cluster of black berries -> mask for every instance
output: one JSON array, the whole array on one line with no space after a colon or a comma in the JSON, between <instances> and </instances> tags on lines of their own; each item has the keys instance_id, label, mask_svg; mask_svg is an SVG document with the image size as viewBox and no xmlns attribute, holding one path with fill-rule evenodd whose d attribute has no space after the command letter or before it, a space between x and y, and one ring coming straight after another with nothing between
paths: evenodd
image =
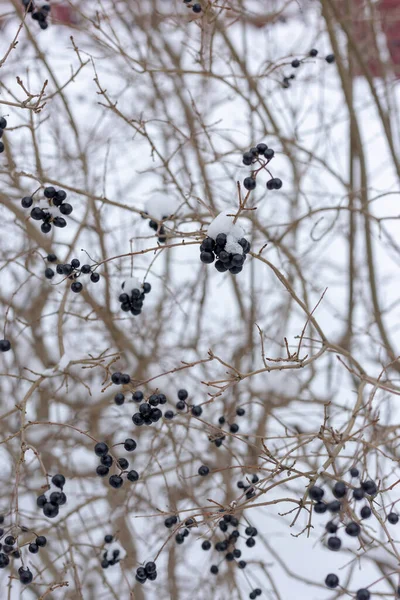
<instances>
[{"instance_id":1,"label":"cluster of black berries","mask_svg":"<svg viewBox=\"0 0 400 600\"><path fill-rule=\"evenodd\" d=\"M186 401L189 395L186 389L180 389L177 394L178 400L176 404L176 408L181 411L188 407L190 407L192 415L196 417L200 417L203 411L201 405L189 405Z\"/></svg>"},{"instance_id":2,"label":"cluster of black berries","mask_svg":"<svg viewBox=\"0 0 400 600\"><path fill-rule=\"evenodd\" d=\"M47 29L48 26L47 19L50 13L51 8L49 4L45 4L39 8L37 8L33 0L22 0L23 5L27 11L27 12L31 13L32 19L38 21L40 28L43 30Z\"/></svg>"},{"instance_id":3,"label":"cluster of black berries","mask_svg":"<svg viewBox=\"0 0 400 600\"><path fill-rule=\"evenodd\" d=\"M7 122L5 118L4 117L0 117L0 139L2 138L4 131L4 130L7 126ZM2 153L3 152L5 148L4 143L0 141L0 153Z\"/></svg>"},{"instance_id":4,"label":"cluster of black berries","mask_svg":"<svg viewBox=\"0 0 400 600\"><path fill-rule=\"evenodd\" d=\"M190 518L186 520L184 524L185 526L182 532L178 532L175 537L175 540L177 544L182 544L187 537L188 537L190 533L190 529L194 527L195 523L194 519Z\"/></svg>"},{"instance_id":5,"label":"cluster of black berries","mask_svg":"<svg viewBox=\"0 0 400 600\"><path fill-rule=\"evenodd\" d=\"M11 348L11 344L9 340L5 339L1 339L0 342L0 351L2 352L6 352L10 350Z\"/></svg>"},{"instance_id":6,"label":"cluster of black berries","mask_svg":"<svg viewBox=\"0 0 400 600\"><path fill-rule=\"evenodd\" d=\"M220 447L225 439L227 437L223 434L218 434L220 433L209 436L211 442L215 444L216 447ZM239 430L239 425L234 422L229 425L229 429L230 433L236 434ZM236 409L236 416L245 416L245 410L240 407ZM224 416L220 416L218 420L219 425L222 426L226 424L226 420Z\"/></svg>"},{"instance_id":7,"label":"cluster of black berries","mask_svg":"<svg viewBox=\"0 0 400 600\"><path fill-rule=\"evenodd\" d=\"M122 293L119 297L119 301L121 304L121 309L126 312L130 312L136 316L141 314L144 300L145 300L145 294L148 294L151 290L151 286L149 283L145 282L142 287L143 292L140 289L136 288L131 291L130 296L127 292ZM124 289L124 282L122 285L122 289Z\"/></svg>"},{"instance_id":8,"label":"cluster of black berries","mask_svg":"<svg viewBox=\"0 0 400 600\"><path fill-rule=\"evenodd\" d=\"M323 501L324 491L321 487L313 486L309 491L310 498L315 502L314 507L314 511L318 514L322 514L328 511L333 515L333 519L328 521L325 527L326 531L329 535L327 542L327 546L330 550L339 551L343 543L337 534L340 526L343 526L345 533L351 537L358 537L361 532L361 527L359 523L355 521L349 521L345 525L341 514L342 506L342 501L345 499L349 502L353 500L356 503L367 497L374 497L378 492L377 485L371 480L360 482L360 487L354 487L352 491L352 498L348 498L350 488L342 481L336 482L332 490L332 494L337 499L327 503ZM360 519L362 520L370 518L372 514L371 506L365 505L360 509ZM395 524L399 521L399 516L394 512L390 512L387 516L388 523ZM353 466L350 472L351 477L355 478L359 478L359 470ZM355 506L352 512L356 513ZM337 519L334 516L339 515Z\"/></svg>"},{"instance_id":9,"label":"cluster of black berries","mask_svg":"<svg viewBox=\"0 0 400 600\"><path fill-rule=\"evenodd\" d=\"M28 567L25 568L21 566L18 570L18 574L20 582L24 585L27 585L31 583L33 579L33 575ZM4 552L0 552L0 569L8 566L10 561L8 556ZM17 555L16 558L19 558L20 555L18 551L14 549L13 545L7 545L7 548L12 548L13 552L12 555ZM15 539L11 536L7 536L6 540L10 541ZM6 544L2 547L5 548Z\"/></svg>"},{"instance_id":10,"label":"cluster of black berries","mask_svg":"<svg viewBox=\"0 0 400 600\"><path fill-rule=\"evenodd\" d=\"M162 223L163 222L158 222L150 218L149 223L149 227L155 231L159 242L161 243L165 243L167 239L165 229ZM143 211L142 215L141 215L144 219L148 217L148 213L147 211ZM162 218L162 221L168 219L168 215L164 215Z\"/></svg>"},{"instance_id":11,"label":"cluster of black berries","mask_svg":"<svg viewBox=\"0 0 400 600\"><path fill-rule=\"evenodd\" d=\"M236 547L241 537L239 530L239 522L237 518L229 514L225 514L223 518L219 521L218 526L220 531L226 534L224 539L216 542L214 545L215 550L220 553L226 553L224 558L228 562L237 561L237 564L240 569L245 569L247 565L246 560L237 560L241 558L242 553L240 549ZM251 525L247 525L245 529L246 545L249 548L253 548L256 544L256 537L258 533L257 529ZM208 551L213 547L209 539L202 542L202 549ZM257 588L250 593L249 598L253 599L262 594L261 589ZM210 571L214 576L219 573L219 566L215 564L210 567ZM228 534L229 527L234 527L233 531Z\"/></svg>"},{"instance_id":12,"label":"cluster of black berries","mask_svg":"<svg viewBox=\"0 0 400 600\"><path fill-rule=\"evenodd\" d=\"M200 246L200 259L202 263L209 264L213 263L216 256L218 259L215 263L215 268L220 272L225 272L229 270L232 274L236 275L242 271L246 256L250 251L250 243L244 238L239 239L238 244L243 248L243 253L230 253L225 250L227 240L227 236L224 232L217 235L215 242L211 237L206 237Z\"/></svg>"},{"instance_id":13,"label":"cluster of black berries","mask_svg":"<svg viewBox=\"0 0 400 600\"><path fill-rule=\"evenodd\" d=\"M244 490L242 491L246 493L246 498L249 499L253 498L255 495L255 490L254 486L259 480L258 476L255 473L252 477L251 482L253 485L240 481L236 484L238 488Z\"/></svg>"},{"instance_id":14,"label":"cluster of black berries","mask_svg":"<svg viewBox=\"0 0 400 600\"><path fill-rule=\"evenodd\" d=\"M67 502L67 497L63 490L66 480L63 474L57 474L53 476L51 481L53 485L61 491L54 491L49 493L49 498L44 494L40 495L37 499L37 506L43 509L43 514L47 517L52 518L56 517L59 513L59 507Z\"/></svg>"},{"instance_id":15,"label":"cluster of black berries","mask_svg":"<svg viewBox=\"0 0 400 600\"><path fill-rule=\"evenodd\" d=\"M135 578L139 583L144 584L147 580L154 581L157 577L157 568L155 562L147 562L144 567L139 567L136 572Z\"/></svg>"},{"instance_id":16,"label":"cluster of black berries","mask_svg":"<svg viewBox=\"0 0 400 600\"><path fill-rule=\"evenodd\" d=\"M114 474L109 477L109 482L110 486L116 489L122 487L124 481L121 475L126 472L126 477L129 481L134 482L138 481L139 475L136 470L130 470L127 472L129 465L128 459L122 458L117 459L117 465L120 471L119 475ZM114 461L113 457L109 454L109 446L104 442L97 442L94 448L95 453L100 459L100 465L97 467L96 472L100 477L106 477L109 473L109 468L113 465ZM137 444L133 439L129 438L125 440L124 445L125 450L132 451L136 448Z\"/></svg>"},{"instance_id":17,"label":"cluster of black berries","mask_svg":"<svg viewBox=\"0 0 400 600\"><path fill-rule=\"evenodd\" d=\"M203 12L202 11L201 5L198 3L196 3L192 4L192 0L183 0L184 4L188 6L190 8L192 8L193 12L198 14L199 13Z\"/></svg>"},{"instance_id":18,"label":"cluster of black berries","mask_svg":"<svg viewBox=\"0 0 400 600\"><path fill-rule=\"evenodd\" d=\"M72 205L64 201L68 194L63 190L57 190L52 186L44 188L44 196L48 203L48 208L44 206L44 208L37 206L32 209L30 215L33 220L42 221L41 230L44 233L49 233L53 225L60 228L64 228L67 224L66 220L62 217L58 216L54 216L54 207L57 207L62 215L67 216L71 214L73 210ZM30 208L32 205L34 200L32 196L26 196L21 201L22 208Z\"/></svg>"},{"instance_id":19,"label":"cluster of black berries","mask_svg":"<svg viewBox=\"0 0 400 600\"><path fill-rule=\"evenodd\" d=\"M315 486L311 487L309 491L309 496L314 502L314 511L320 515L328 511L332 514L332 518L325 524L325 530L329 536L327 540L327 546L330 550L339 551L342 545L342 542L338 535L339 528L343 527L346 534L352 537L358 537L361 532L361 527L359 523L355 521L343 522L344 516L342 512L342 501L357 503L365 498L373 498L378 492L378 488L375 482L371 480L361 481L358 487L354 486L350 487L342 481L336 482L331 492L336 499L330 502L325 502L323 499L325 492L321 487ZM325 585L332 590L339 586L339 577L335 574L331 573L326 576ZM365 588L361 588L356 593L355 600L370 600L371 594L369 590ZM364 505L360 511L360 520L371 518L372 512L370 506ZM397 524L399 520L399 516L395 512L391 511L387 516L387 521L392 524ZM358 468L354 467L350 471L351 478L359 478L360 474ZM354 505L351 512L356 513Z\"/></svg>"},{"instance_id":20,"label":"cluster of black berries","mask_svg":"<svg viewBox=\"0 0 400 600\"><path fill-rule=\"evenodd\" d=\"M105 569L116 564L120 561L120 550L117 548L111 549L113 550L106 549L103 554L103 557L101 563L101 568ZM106 545L110 545L113 541L113 535L107 535L103 538ZM111 559L110 557L111 554Z\"/></svg>"},{"instance_id":21,"label":"cluster of black berries","mask_svg":"<svg viewBox=\"0 0 400 600\"><path fill-rule=\"evenodd\" d=\"M264 143L259 143L256 147L252 147L249 151L244 153L242 160L244 165L249 166L256 162L258 162L260 166L258 170L253 171L250 177L246 177L243 182L244 187L249 191L255 190L256 185L256 174L262 169L266 170L272 178L267 181L266 186L268 190L279 190L282 186L282 180L278 178L274 178L270 173L266 167L273 158L275 154L275 151ZM265 163L263 159L267 161Z\"/></svg>"},{"instance_id":22,"label":"cluster of black berries","mask_svg":"<svg viewBox=\"0 0 400 600\"><path fill-rule=\"evenodd\" d=\"M162 411L157 407L166 403L168 398L163 394L151 394L146 401L142 392L140 391L133 392L132 398L134 401L139 403L139 412L134 413L132 417L133 423L137 426L142 426L143 424L150 425L159 421L163 415ZM170 413L166 418L173 418L173 412L171 417ZM173 411L167 411L166 414L171 412Z\"/></svg>"},{"instance_id":23,"label":"cluster of black berries","mask_svg":"<svg viewBox=\"0 0 400 600\"><path fill-rule=\"evenodd\" d=\"M15 537L13 535L7 534L0 544L0 569L6 568L10 563L10 557L14 559L20 559L21 555L17 547L15 547L16 541ZM33 576L29 568L20 567L18 570L19 579L22 584L27 585L31 583L33 579ZM38 552L40 547L46 546L47 540L44 536L36 536L35 542L29 543L29 551L34 554ZM3 538L5 533L2 527L0 529L0 538ZM4 521L4 516L0 514L0 524L3 525ZM26 528L20 527L24 531L28 531Z\"/></svg>"},{"instance_id":24,"label":"cluster of black berries","mask_svg":"<svg viewBox=\"0 0 400 600\"><path fill-rule=\"evenodd\" d=\"M73 258L70 263L64 264L58 264L56 268L57 273L61 275L67 276L70 280L74 280L70 287L74 293L80 293L83 288L82 282L75 280L84 275L90 275L90 281L97 283L100 279L100 275L94 271L92 266L88 264L81 265L79 259ZM49 278L53 278L54 272L50 269L46 269L45 275ZM48 271L52 271L52 276Z\"/></svg>"},{"instance_id":25,"label":"cluster of black berries","mask_svg":"<svg viewBox=\"0 0 400 600\"><path fill-rule=\"evenodd\" d=\"M282 87L286 89L290 87L290 80L294 80L296 75L292 74L288 77L286 76L283 78ZM302 63L306 61L307 57L303 59L293 59L291 63L292 68L297 69L300 67ZM331 64L335 62L335 58L334 54L330 54L325 57L325 59L328 64ZM318 49L310 49L308 56L314 58L318 55Z\"/></svg>"}]
</instances>

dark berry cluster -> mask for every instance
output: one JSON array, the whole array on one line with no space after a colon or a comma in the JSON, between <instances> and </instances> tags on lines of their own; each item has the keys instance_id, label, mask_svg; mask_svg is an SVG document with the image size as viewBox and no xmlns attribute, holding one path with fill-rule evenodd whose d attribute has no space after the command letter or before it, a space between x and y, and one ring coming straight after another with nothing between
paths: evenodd
<instances>
[{"instance_id":1,"label":"dark berry cluster","mask_svg":"<svg viewBox=\"0 0 400 600\"><path fill-rule=\"evenodd\" d=\"M250 176L244 179L243 184L246 190L251 191L256 188L256 177L261 170L265 170L269 174L270 178L267 182L266 186L268 190L279 190L282 186L282 180L278 178L274 178L267 167L275 155L275 151L264 143L259 143L256 147L252 147L249 151L243 154L243 164L247 166L253 165L257 165Z\"/></svg>"},{"instance_id":2,"label":"dark berry cluster","mask_svg":"<svg viewBox=\"0 0 400 600\"><path fill-rule=\"evenodd\" d=\"M47 492L47 494L40 495L37 499L37 506L43 509L43 513L46 517L53 518L59 514L59 507L63 505L67 502L67 497L63 490L66 480L63 474L57 474L53 476L51 481L56 490Z\"/></svg>"},{"instance_id":3,"label":"dark berry cluster","mask_svg":"<svg viewBox=\"0 0 400 600\"><path fill-rule=\"evenodd\" d=\"M141 314L144 300L145 300L145 295L151 291L151 285L146 282L139 288L134 288L127 294L128 290L120 294L119 299L120 304L121 302L121 309L126 312L130 312L136 316ZM125 282L122 284L122 288L124 291Z\"/></svg>"},{"instance_id":4,"label":"dark berry cluster","mask_svg":"<svg viewBox=\"0 0 400 600\"><path fill-rule=\"evenodd\" d=\"M133 393L132 398L134 401L139 403L139 411L133 414L132 419L133 422L136 426L149 425L156 423L161 419L163 415L162 411L157 407L166 403L168 398L163 394L152 394L146 399L141 391L137 391ZM170 416L166 418L171 418Z\"/></svg>"},{"instance_id":5,"label":"dark berry cluster","mask_svg":"<svg viewBox=\"0 0 400 600\"><path fill-rule=\"evenodd\" d=\"M37 21L41 29L44 30L48 27L47 19L50 13L51 8L49 4L45 4L38 8L36 6L33 0L22 0L22 3L27 12L31 13L32 19Z\"/></svg>"},{"instance_id":6,"label":"dark berry cluster","mask_svg":"<svg viewBox=\"0 0 400 600\"><path fill-rule=\"evenodd\" d=\"M154 581L157 577L157 570L156 563L151 561L146 563L144 567L139 567L136 572L135 578L139 583L144 584L147 580Z\"/></svg>"},{"instance_id":7,"label":"dark berry cluster","mask_svg":"<svg viewBox=\"0 0 400 600\"><path fill-rule=\"evenodd\" d=\"M254 486L259 480L258 475L254 474L251 479L251 481L252 485L246 482L240 481L237 483L237 487L245 492L247 500L248 499L252 499L255 495L255 490Z\"/></svg>"},{"instance_id":8,"label":"dark berry cluster","mask_svg":"<svg viewBox=\"0 0 400 600\"><path fill-rule=\"evenodd\" d=\"M192 415L196 417L201 417L203 410L200 405L194 405L190 404L190 405L186 402L189 395L186 389L180 389L177 394L178 400L176 404L176 409L182 411L186 409L186 408L190 408Z\"/></svg>"},{"instance_id":9,"label":"dark berry cluster","mask_svg":"<svg viewBox=\"0 0 400 600\"><path fill-rule=\"evenodd\" d=\"M228 562L236 561L238 568L245 569L247 565L246 561L241 559L242 551L237 547L241 539L245 538L245 543L247 548L253 548L256 544L256 536L259 534L256 528L248 524L245 525L244 535L239 532L239 522L237 518L229 514L225 514L223 519L219 520L217 530L225 534L224 539L218 541L214 543L214 549L219 553L224 553L224 560ZM218 564L212 564L209 571L214 575L218 575L222 561ZM204 551L208 551L212 549L212 543L208 540L204 540L201 546ZM253 599L262 594L261 588L256 588L250 593L249 598ZM228 531L231 526L234 530L229 533Z\"/></svg>"},{"instance_id":10,"label":"dark berry cluster","mask_svg":"<svg viewBox=\"0 0 400 600\"><path fill-rule=\"evenodd\" d=\"M101 568L105 569L118 563L121 559L121 553L119 548L115 547L110 547L114 540L113 535L106 535L104 538L105 547L105 551L103 553L101 564Z\"/></svg>"},{"instance_id":11,"label":"dark berry cluster","mask_svg":"<svg viewBox=\"0 0 400 600\"><path fill-rule=\"evenodd\" d=\"M216 257L215 268L220 272L225 272L229 270L232 274L236 275L242 271L244 263L250 250L250 244L247 239L243 238L239 239L238 242L242 249L242 253L232 253L225 250L227 239L227 235L224 233L217 234L216 241L210 237L206 237L200 246L200 259L202 263L209 264L213 263Z\"/></svg>"},{"instance_id":12,"label":"dark berry cluster","mask_svg":"<svg viewBox=\"0 0 400 600\"><path fill-rule=\"evenodd\" d=\"M42 221L41 230L44 233L50 233L53 224L55 227L64 228L67 224L65 218L57 215L55 209L58 208L58 210L62 215L67 216L73 212L73 207L65 201L67 194L64 190L57 190L52 186L44 188L44 192L45 200L39 202L40 205L32 208L30 215L33 220ZM34 201L33 196L26 196L21 201L22 208L30 208Z\"/></svg>"},{"instance_id":13,"label":"dark berry cluster","mask_svg":"<svg viewBox=\"0 0 400 600\"><path fill-rule=\"evenodd\" d=\"M9 340L5 339L1 339L0 342L0 351L2 352L6 352L10 350L11 348L11 344Z\"/></svg>"},{"instance_id":14,"label":"dark berry cluster","mask_svg":"<svg viewBox=\"0 0 400 600\"><path fill-rule=\"evenodd\" d=\"M83 286L81 282L76 280L83 275L90 275L90 282L96 283L100 280L100 276L94 269L94 267L88 264L81 265L79 259L73 258L70 263L62 264L57 264L56 270L59 275L62 275L73 281L70 287L74 293L79 293L83 290ZM45 276L50 280L54 275L54 270L48 267L45 271ZM54 255L48 255L47 260L49 260L49 256L53 259Z\"/></svg>"},{"instance_id":15,"label":"dark berry cluster","mask_svg":"<svg viewBox=\"0 0 400 600\"><path fill-rule=\"evenodd\" d=\"M371 508L372 504L371 500L378 494L378 487L373 480L365 480L355 484L349 485L342 481L337 481L332 488L332 494L335 499L328 502L324 501L325 492L322 487L316 486L310 487L309 494L314 503L314 511L318 514L322 514L328 511L332 514L325 526L327 537L327 548L333 551L339 551L343 545L339 534L342 529L349 537L358 538L362 532L362 522L372 516L373 512ZM329 573L324 581L328 588L333 589L339 586L339 579L337 575ZM369 600L370 594L369 589L363 588L356 592L356 600ZM386 516L388 523L395 525L399 520L398 514L392 510ZM356 479L360 478L360 471L354 466L350 471L351 478ZM370 500L358 511L357 504L364 499Z\"/></svg>"},{"instance_id":16,"label":"dark berry cluster","mask_svg":"<svg viewBox=\"0 0 400 600\"><path fill-rule=\"evenodd\" d=\"M167 239L165 228L164 229L163 223L167 218L168 220L168 215L164 215L161 221L157 221L153 219L149 219L149 227L155 231L159 242L161 243L165 243ZM141 216L145 219L148 217L148 212L144 210Z\"/></svg>"},{"instance_id":17,"label":"dark berry cluster","mask_svg":"<svg viewBox=\"0 0 400 600\"><path fill-rule=\"evenodd\" d=\"M0 139L1 139L4 133L4 131L7 126L7 122L5 118L4 117L0 117ZM0 153L2 153L3 152L5 148L4 143L0 141Z\"/></svg>"},{"instance_id":18,"label":"dark berry cluster","mask_svg":"<svg viewBox=\"0 0 400 600\"><path fill-rule=\"evenodd\" d=\"M9 533L5 533L4 529L1 526L0 531L0 537L2 541L0 544L0 569L6 568L10 563L10 558L17 560L21 558L21 551L16 547L17 541L15 537ZM38 553L40 547L44 547L47 542L46 536L35 536L35 541L31 542L28 547L29 552L33 554ZM33 579L33 576L29 568L25 568L21 566L18 570L19 579L22 584L27 585L31 583ZM4 516L0 515L0 524L3 525L4 521ZM25 532L29 530L21 525L21 530Z\"/></svg>"},{"instance_id":19,"label":"dark berry cluster","mask_svg":"<svg viewBox=\"0 0 400 600\"><path fill-rule=\"evenodd\" d=\"M196 3L192 4L192 0L183 0L184 4L193 10L194 13L198 14L202 12L202 8L200 4L198 3Z\"/></svg>"},{"instance_id":20,"label":"dark berry cluster","mask_svg":"<svg viewBox=\"0 0 400 600\"><path fill-rule=\"evenodd\" d=\"M308 57L314 58L318 56L318 50L314 48L309 51L309 55L301 59L294 59L290 62L293 69L297 69L305 62L306 62ZM282 88L286 89L290 87L290 80L296 79L293 73L289 76L285 76L283 79L282 84ZM332 54L330 54L325 57L327 63L331 64L335 62L335 56Z\"/></svg>"},{"instance_id":21,"label":"dark berry cluster","mask_svg":"<svg viewBox=\"0 0 400 600\"><path fill-rule=\"evenodd\" d=\"M122 475L126 474L126 478L131 482L137 482L140 476L136 470L128 470L129 466L129 461L123 457L116 460L116 465L119 472L110 476L108 481L111 487L118 489L123 486L124 480ZM94 448L95 453L100 459L100 463L95 472L101 477L106 477L109 473L110 468L114 463L114 459L109 452L109 446L104 442L97 442ZM124 443L124 449L128 451L133 451L136 447L136 443L133 439L127 438Z\"/></svg>"}]
</instances>

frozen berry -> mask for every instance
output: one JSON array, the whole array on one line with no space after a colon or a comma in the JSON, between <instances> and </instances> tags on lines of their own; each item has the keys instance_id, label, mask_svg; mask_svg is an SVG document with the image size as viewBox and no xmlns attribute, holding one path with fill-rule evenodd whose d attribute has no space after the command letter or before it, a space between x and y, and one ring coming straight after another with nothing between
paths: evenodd
<instances>
[{"instance_id":1,"label":"frozen berry","mask_svg":"<svg viewBox=\"0 0 400 600\"><path fill-rule=\"evenodd\" d=\"M204 465L201 465L198 470L198 474L201 476L206 476L208 475L210 471L208 466Z\"/></svg>"},{"instance_id":2,"label":"frozen berry","mask_svg":"<svg viewBox=\"0 0 400 600\"><path fill-rule=\"evenodd\" d=\"M139 475L136 470L130 470L127 475L127 479L132 482L134 482L138 481L139 477Z\"/></svg>"},{"instance_id":3,"label":"frozen berry","mask_svg":"<svg viewBox=\"0 0 400 600\"><path fill-rule=\"evenodd\" d=\"M43 220L45 216L45 212L41 209L38 207L34 207L31 211L30 215L32 219L37 220Z\"/></svg>"},{"instance_id":4,"label":"frozen berry","mask_svg":"<svg viewBox=\"0 0 400 600\"><path fill-rule=\"evenodd\" d=\"M40 547L45 547L47 543L47 538L44 536L38 536L35 541L36 545Z\"/></svg>"},{"instance_id":5,"label":"frozen berry","mask_svg":"<svg viewBox=\"0 0 400 600\"><path fill-rule=\"evenodd\" d=\"M249 152L245 152L243 155L242 161L244 165L248 166L252 164L253 159L253 155Z\"/></svg>"},{"instance_id":6,"label":"frozen berry","mask_svg":"<svg viewBox=\"0 0 400 600\"><path fill-rule=\"evenodd\" d=\"M331 64L335 62L335 58L334 54L331 54L327 55L325 59L327 63Z\"/></svg>"},{"instance_id":7,"label":"frozen berry","mask_svg":"<svg viewBox=\"0 0 400 600\"><path fill-rule=\"evenodd\" d=\"M322 514L326 512L327 508L327 505L323 502L317 502L314 506L314 512L318 514Z\"/></svg>"},{"instance_id":8,"label":"frozen berry","mask_svg":"<svg viewBox=\"0 0 400 600\"><path fill-rule=\"evenodd\" d=\"M347 524L345 530L348 535L352 537L357 537L360 533L361 529L358 523L354 522L351 522Z\"/></svg>"},{"instance_id":9,"label":"frozen berry","mask_svg":"<svg viewBox=\"0 0 400 600\"><path fill-rule=\"evenodd\" d=\"M371 480L367 480L361 484L362 489L364 490L367 495L372 496L376 494L377 492L377 488L376 484L372 481Z\"/></svg>"},{"instance_id":10,"label":"frozen berry","mask_svg":"<svg viewBox=\"0 0 400 600\"><path fill-rule=\"evenodd\" d=\"M200 260L205 264L211 264L215 260L214 256L215 255L210 252L202 251L200 255Z\"/></svg>"},{"instance_id":11,"label":"frozen berry","mask_svg":"<svg viewBox=\"0 0 400 600\"><path fill-rule=\"evenodd\" d=\"M364 519L370 518L371 514L372 516L372 511L369 506L365 506L361 509L360 514L361 518Z\"/></svg>"},{"instance_id":12,"label":"frozen berry","mask_svg":"<svg viewBox=\"0 0 400 600\"><path fill-rule=\"evenodd\" d=\"M327 587L332 589L336 588L339 584L339 578L334 574L328 574L325 580L325 583Z\"/></svg>"},{"instance_id":13,"label":"frozen berry","mask_svg":"<svg viewBox=\"0 0 400 600\"><path fill-rule=\"evenodd\" d=\"M30 553L35 554L39 552L39 548L37 544L35 543L30 543L28 547L29 552L32 552Z\"/></svg>"},{"instance_id":14,"label":"frozen berry","mask_svg":"<svg viewBox=\"0 0 400 600\"><path fill-rule=\"evenodd\" d=\"M117 462L118 462L119 467L123 470L125 470L128 468L129 464L128 460L124 458L119 458Z\"/></svg>"},{"instance_id":15,"label":"frozen berry","mask_svg":"<svg viewBox=\"0 0 400 600\"><path fill-rule=\"evenodd\" d=\"M116 489L120 488L123 484L123 480L120 476L116 475L112 475L109 479L110 486Z\"/></svg>"},{"instance_id":16,"label":"frozen berry","mask_svg":"<svg viewBox=\"0 0 400 600\"><path fill-rule=\"evenodd\" d=\"M252 177L246 177L243 182L244 187L249 191L251 191L255 189L256 185L256 180Z\"/></svg>"},{"instance_id":17,"label":"frozen berry","mask_svg":"<svg viewBox=\"0 0 400 600\"><path fill-rule=\"evenodd\" d=\"M44 196L49 199L53 198L55 196L56 192L55 188L51 186L44 188Z\"/></svg>"},{"instance_id":18,"label":"frozen berry","mask_svg":"<svg viewBox=\"0 0 400 600\"><path fill-rule=\"evenodd\" d=\"M191 410L192 415L198 417L200 417L203 411L201 406L193 406Z\"/></svg>"},{"instance_id":19,"label":"frozen berry","mask_svg":"<svg viewBox=\"0 0 400 600\"><path fill-rule=\"evenodd\" d=\"M346 495L347 491L346 485L342 482L337 482L334 486L332 491L333 495L337 498L342 498Z\"/></svg>"},{"instance_id":20,"label":"frozen berry","mask_svg":"<svg viewBox=\"0 0 400 600\"><path fill-rule=\"evenodd\" d=\"M114 397L114 401L116 405L120 406L124 404L125 400L125 398L124 394L120 393L117 393Z\"/></svg>"},{"instance_id":21,"label":"frozen berry","mask_svg":"<svg viewBox=\"0 0 400 600\"><path fill-rule=\"evenodd\" d=\"M54 226L61 228L64 228L67 224L64 218L62 217L55 217L53 221Z\"/></svg>"},{"instance_id":22,"label":"frozen berry","mask_svg":"<svg viewBox=\"0 0 400 600\"><path fill-rule=\"evenodd\" d=\"M33 576L29 568L20 567L18 570L18 573L20 581L23 585L27 585L31 583L33 579Z\"/></svg>"},{"instance_id":23,"label":"frozen berry","mask_svg":"<svg viewBox=\"0 0 400 600\"><path fill-rule=\"evenodd\" d=\"M399 522L399 517L396 513L392 512L388 514L387 519L391 524L397 524L398 520Z\"/></svg>"},{"instance_id":24,"label":"frozen berry","mask_svg":"<svg viewBox=\"0 0 400 600\"><path fill-rule=\"evenodd\" d=\"M45 516L49 518L53 518L57 516L59 512L59 507L56 505L49 502L45 502L47 503L43 506L43 512Z\"/></svg>"},{"instance_id":25,"label":"frozen berry","mask_svg":"<svg viewBox=\"0 0 400 600\"><path fill-rule=\"evenodd\" d=\"M66 482L65 476L61 474L57 474L52 477L52 483L57 487L62 489Z\"/></svg>"},{"instance_id":26,"label":"frozen berry","mask_svg":"<svg viewBox=\"0 0 400 600\"><path fill-rule=\"evenodd\" d=\"M102 456L108 453L109 448L108 447L106 443L102 442L97 442L94 448L94 451L97 456Z\"/></svg>"},{"instance_id":27,"label":"frozen berry","mask_svg":"<svg viewBox=\"0 0 400 600\"><path fill-rule=\"evenodd\" d=\"M332 534L337 532L338 526L332 521L328 521L328 522L325 526L325 528L327 532Z\"/></svg>"},{"instance_id":28,"label":"frozen berry","mask_svg":"<svg viewBox=\"0 0 400 600\"><path fill-rule=\"evenodd\" d=\"M338 501L333 501L329 503L327 507L330 512L335 513L339 512L341 509L341 503Z\"/></svg>"},{"instance_id":29,"label":"frozen berry","mask_svg":"<svg viewBox=\"0 0 400 600\"><path fill-rule=\"evenodd\" d=\"M329 537L327 543L329 549L334 551L338 551L339 550L341 546L341 539L335 536L331 536L333 537Z\"/></svg>"},{"instance_id":30,"label":"frozen berry","mask_svg":"<svg viewBox=\"0 0 400 600\"><path fill-rule=\"evenodd\" d=\"M318 50L316 49L311 49L309 53L310 57L316 57L318 54Z\"/></svg>"},{"instance_id":31,"label":"frozen berry","mask_svg":"<svg viewBox=\"0 0 400 600\"><path fill-rule=\"evenodd\" d=\"M0 351L3 352L9 351L11 348L11 344L9 340L3 339L1 340L0 341Z\"/></svg>"},{"instance_id":32,"label":"frozen berry","mask_svg":"<svg viewBox=\"0 0 400 600\"><path fill-rule=\"evenodd\" d=\"M359 476L359 470L356 468L354 467L350 469L350 473L351 477L355 478Z\"/></svg>"},{"instance_id":33,"label":"frozen berry","mask_svg":"<svg viewBox=\"0 0 400 600\"><path fill-rule=\"evenodd\" d=\"M33 202L33 198L31 197L23 197L21 201L21 204L23 208L29 208L32 206Z\"/></svg>"},{"instance_id":34,"label":"frozen berry","mask_svg":"<svg viewBox=\"0 0 400 600\"><path fill-rule=\"evenodd\" d=\"M314 486L310 488L309 493L310 498L315 501L320 501L324 495L324 490L321 488L317 486Z\"/></svg>"},{"instance_id":35,"label":"frozen berry","mask_svg":"<svg viewBox=\"0 0 400 600\"><path fill-rule=\"evenodd\" d=\"M365 491L361 488L357 488L353 490L353 498L357 501L363 499L365 496Z\"/></svg>"},{"instance_id":36,"label":"frozen berry","mask_svg":"<svg viewBox=\"0 0 400 600\"><path fill-rule=\"evenodd\" d=\"M371 594L370 596L370 592L367 589L363 588L358 590L356 596L356 600L370 600Z\"/></svg>"},{"instance_id":37,"label":"frozen berry","mask_svg":"<svg viewBox=\"0 0 400 600\"><path fill-rule=\"evenodd\" d=\"M71 214L73 211L73 207L68 203L63 203L59 208L61 214L66 215L66 216Z\"/></svg>"},{"instance_id":38,"label":"frozen berry","mask_svg":"<svg viewBox=\"0 0 400 600\"><path fill-rule=\"evenodd\" d=\"M127 438L124 443L124 449L129 452L133 451L136 449L137 445L137 443L131 438Z\"/></svg>"}]
</instances>

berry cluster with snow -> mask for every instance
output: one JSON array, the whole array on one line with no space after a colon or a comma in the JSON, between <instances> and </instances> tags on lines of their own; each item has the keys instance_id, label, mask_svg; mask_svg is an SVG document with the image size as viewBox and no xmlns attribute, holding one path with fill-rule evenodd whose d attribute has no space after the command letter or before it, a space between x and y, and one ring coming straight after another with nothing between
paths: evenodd
<instances>
[{"instance_id":1,"label":"berry cluster with snow","mask_svg":"<svg viewBox=\"0 0 400 600\"><path fill-rule=\"evenodd\" d=\"M244 230L240 224L235 221L236 209L232 208L221 212L210 224L207 231L208 235L203 241L200 246L200 260L206 264L210 264L214 262L216 257L215 268L220 272L230 271L234 276L242 271L244 263L250 250L250 244L244 236Z\"/></svg>"},{"instance_id":2,"label":"berry cluster with snow","mask_svg":"<svg viewBox=\"0 0 400 600\"><path fill-rule=\"evenodd\" d=\"M167 196L154 194L145 204L145 208L142 214L142 218L146 219L149 218L149 227L155 231L157 239L161 243L165 243L167 240L167 236L164 224L170 220L173 216L177 207L175 201Z\"/></svg>"},{"instance_id":3,"label":"berry cluster with snow","mask_svg":"<svg viewBox=\"0 0 400 600\"><path fill-rule=\"evenodd\" d=\"M123 291L119 296L119 301L121 304L120 308L125 312L131 312L132 315L137 316L141 314L143 306L143 304L147 294L151 291L151 285L147 282L141 283L138 278L132 276L124 281L121 286Z\"/></svg>"}]
</instances>

